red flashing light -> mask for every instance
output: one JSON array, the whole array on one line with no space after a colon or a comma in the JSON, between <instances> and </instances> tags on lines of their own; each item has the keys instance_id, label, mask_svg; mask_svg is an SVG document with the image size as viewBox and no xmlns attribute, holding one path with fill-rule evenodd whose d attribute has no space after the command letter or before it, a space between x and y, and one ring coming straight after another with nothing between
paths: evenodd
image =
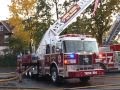
<instances>
[{"instance_id":1,"label":"red flashing light","mask_svg":"<svg viewBox=\"0 0 120 90\"><path fill-rule=\"evenodd\" d=\"M105 54L103 53L99 53L98 57L99 55L99 58L105 58Z\"/></svg>"},{"instance_id":2,"label":"red flashing light","mask_svg":"<svg viewBox=\"0 0 120 90\"><path fill-rule=\"evenodd\" d=\"M103 58L103 55L101 54L99 54L99 58Z\"/></svg>"},{"instance_id":3,"label":"red flashing light","mask_svg":"<svg viewBox=\"0 0 120 90\"><path fill-rule=\"evenodd\" d=\"M69 64L68 60L64 60L64 64L66 65Z\"/></svg>"}]
</instances>

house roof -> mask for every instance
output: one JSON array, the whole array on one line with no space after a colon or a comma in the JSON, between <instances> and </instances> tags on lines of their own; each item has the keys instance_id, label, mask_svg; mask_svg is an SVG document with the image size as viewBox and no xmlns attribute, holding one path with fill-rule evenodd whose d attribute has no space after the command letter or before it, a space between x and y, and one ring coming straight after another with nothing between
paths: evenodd
<instances>
[{"instance_id":1,"label":"house roof","mask_svg":"<svg viewBox=\"0 0 120 90\"><path fill-rule=\"evenodd\" d=\"M9 32L13 32L11 31L12 29L12 28L8 22L7 20L2 20L4 21L0 21L2 24L7 30Z\"/></svg>"}]
</instances>

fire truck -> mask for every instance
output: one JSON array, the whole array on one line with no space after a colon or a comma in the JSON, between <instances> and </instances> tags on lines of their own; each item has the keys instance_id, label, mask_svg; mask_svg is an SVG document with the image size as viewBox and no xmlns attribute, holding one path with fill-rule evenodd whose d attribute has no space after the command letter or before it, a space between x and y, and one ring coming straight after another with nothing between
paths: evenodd
<instances>
[{"instance_id":1,"label":"fire truck","mask_svg":"<svg viewBox=\"0 0 120 90\"><path fill-rule=\"evenodd\" d=\"M100 59L97 59L100 64L102 67L103 68L104 68L106 72L113 71L119 71L120 69L120 44L112 44L114 39L115 39L118 34L120 30L120 15L118 15L115 21L111 27L110 29L110 33L109 33L107 38L105 42L104 41L103 46L99 47L99 49L100 53L98 58Z\"/></svg>"},{"instance_id":2,"label":"fire truck","mask_svg":"<svg viewBox=\"0 0 120 90\"><path fill-rule=\"evenodd\" d=\"M47 30L39 44L38 48L34 54L31 58L35 58L32 60L27 60L27 58L24 58L22 61L22 66L26 68L30 66L31 66L35 67L31 69L27 72L31 75L35 75L42 76L49 75L53 83L59 82L58 81L62 78L78 78L82 81L87 81L91 78L89 77L95 76L104 75L104 69L101 68L97 63L95 64L96 53L98 53L99 52L98 47L97 40L89 35L69 34L64 35L60 35L62 31L64 31L66 27L74 21L88 6L94 2L94 0L81 0L71 7L69 11L60 18Z\"/></svg>"},{"instance_id":3,"label":"fire truck","mask_svg":"<svg viewBox=\"0 0 120 90\"><path fill-rule=\"evenodd\" d=\"M117 71L119 71L120 69L120 45L118 44L113 44L115 45L111 45L100 47L99 48L99 57L98 58L100 59L98 59L102 68L105 69L106 72Z\"/></svg>"}]
</instances>

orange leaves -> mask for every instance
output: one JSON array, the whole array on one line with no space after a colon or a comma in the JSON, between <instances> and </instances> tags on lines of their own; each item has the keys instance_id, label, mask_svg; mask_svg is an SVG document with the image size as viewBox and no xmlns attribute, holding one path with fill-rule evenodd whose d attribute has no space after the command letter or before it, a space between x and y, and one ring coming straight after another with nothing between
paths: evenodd
<instances>
[{"instance_id":1,"label":"orange leaves","mask_svg":"<svg viewBox=\"0 0 120 90\"><path fill-rule=\"evenodd\" d=\"M29 9L33 9L32 5L33 6L34 3L35 5L36 0L22 0L22 3L23 9L27 9L25 10Z\"/></svg>"},{"instance_id":2,"label":"orange leaves","mask_svg":"<svg viewBox=\"0 0 120 90\"><path fill-rule=\"evenodd\" d=\"M35 5L37 0L11 0L11 6L10 4L9 9L11 14L11 18L9 20L10 24L14 26L14 30L13 33L14 31L14 36L21 38L23 41L30 42L30 38L31 34L30 36L31 33L28 31L23 30L25 29L25 24L24 22L23 24L24 20L28 19L34 15L35 11Z\"/></svg>"},{"instance_id":3,"label":"orange leaves","mask_svg":"<svg viewBox=\"0 0 120 90\"><path fill-rule=\"evenodd\" d=\"M13 31L15 37L18 37L22 39L23 41L30 42L30 33L25 31L24 30L24 25L22 23L22 19L18 17L14 17L16 18L11 18L10 17L9 22L15 27Z\"/></svg>"},{"instance_id":4,"label":"orange leaves","mask_svg":"<svg viewBox=\"0 0 120 90\"><path fill-rule=\"evenodd\" d=\"M10 8L10 12L14 14L18 13L17 14L19 13L20 16L24 17L28 15L33 15L35 12L34 8L35 10L35 5L37 0L12 0L11 3L10 7L9 5Z\"/></svg>"}]
</instances>

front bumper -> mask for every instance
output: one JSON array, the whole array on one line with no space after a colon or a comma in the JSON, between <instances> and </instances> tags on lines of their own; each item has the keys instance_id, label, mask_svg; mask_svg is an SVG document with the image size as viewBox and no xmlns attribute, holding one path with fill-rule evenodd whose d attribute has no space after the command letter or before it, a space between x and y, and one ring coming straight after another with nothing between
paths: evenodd
<instances>
[{"instance_id":1,"label":"front bumper","mask_svg":"<svg viewBox=\"0 0 120 90\"><path fill-rule=\"evenodd\" d=\"M81 77L92 76L90 77L95 76L101 76L105 74L103 69L94 69L92 70L87 70L73 71L69 71L68 73L68 77L71 78L77 78Z\"/></svg>"}]
</instances>

